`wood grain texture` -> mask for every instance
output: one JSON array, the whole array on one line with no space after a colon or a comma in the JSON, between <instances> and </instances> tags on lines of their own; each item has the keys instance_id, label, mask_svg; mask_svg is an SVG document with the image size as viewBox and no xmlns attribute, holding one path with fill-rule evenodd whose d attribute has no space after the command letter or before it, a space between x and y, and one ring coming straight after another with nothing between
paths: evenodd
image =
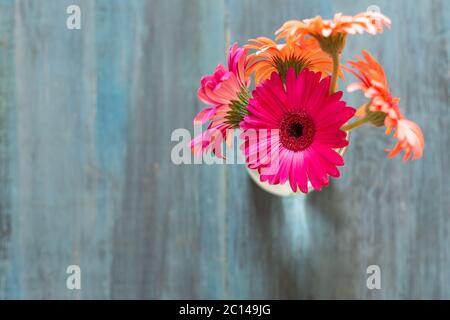
<instances>
[{"instance_id":1,"label":"wood grain texture","mask_svg":"<svg viewBox=\"0 0 450 320\"><path fill-rule=\"evenodd\" d=\"M213 0L0 0L0 299L25 298L87 299L91 298L186 299L226 298L351 299L450 298L450 186L447 166L450 155L450 3L444 0L392 1ZM393 20L393 28L378 36L356 36L349 39L344 58L353 57L366 47L383 63L395 94L401 97L404 112L422 126L427 141L424 159L404 165L400 159L386 160L384 149L392 146L394 141L375 128L364 128L353 133L341 178L324 191L303 197L280 199L266 194L250 181L242 165L205 165L177 166L170 161L171 135L175 128L190 128L195 114L205 106L196 100L196 90L201 76L212 71L217 63L224 63L226 48L233 42L244 43L249 37L270 36L285 20L320 15L329 17L337 11L352 14L366 10L369 5L377 5ZM66 267L77 263L82 268L82 291L66 290ZM66 29L66 7L74 3L82 8L82 29L73 31ZM382 291L366 289L366 268L375 263L382 269ZM356 107L364 101L359 94L345 96Z\"/></svg>"}]
</instances>

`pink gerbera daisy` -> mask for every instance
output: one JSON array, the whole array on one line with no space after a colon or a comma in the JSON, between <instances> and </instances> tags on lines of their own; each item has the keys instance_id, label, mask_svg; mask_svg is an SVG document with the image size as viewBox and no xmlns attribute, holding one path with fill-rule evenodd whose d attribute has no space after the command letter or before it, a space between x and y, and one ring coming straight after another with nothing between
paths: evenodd
<instances>
[{"instance_id":1,"label":"pink gerbera daisy","mask_svg":"<svg viewBox=\"0 0 450 320\"><path fill-rule=\"evenodd\" d=\"M203 124L211 121L206 131L191 141L190 146L193 152L197 154L209 150L221 158L221 144L226 135L230 138L231 129L238 128L245 114L249 96L250 76L246 75L247 67L247 49L239 48L236 43L229 49L228 60L228 68L220 64L216 67L215 72L211 75L204 76L201 80L198 96L199 100L211 106L211 108L203 109L194 119L194 124Z\"/></svg>"},{"instance_id":2,"label":"pink gerbera daisy","mask_svg":"<svg viewBox=\"0 0 450 320\"><path fill-rule=\"evenodd\" d=\"M355 114L355 109L347 106L345 102L341 101L342 91L329 95L331 77L327 77L321 80L322 75L305 69L297 77L294 69L289 69L286 78L285 86L279 75L274 72L269 79L261 83L254 91L248 107L249 113L241 124L244 136L248 130L258 132L270 130L268 135L258 135L257 139L246 139L242 146L250 168L259 170L261 181L266 181L272 184L285 184L288 180L294 193L298 188L304 193L308 192L308 179L315 190L320 190L329 183L329 176L336 177L341 176L337 167L344 165L344 159L335 151L348 145L347 134L340 128ZM271 154L266 158L267 151ZM271 159L269 164L267 158Z\"/></svg>"}]
</instances>

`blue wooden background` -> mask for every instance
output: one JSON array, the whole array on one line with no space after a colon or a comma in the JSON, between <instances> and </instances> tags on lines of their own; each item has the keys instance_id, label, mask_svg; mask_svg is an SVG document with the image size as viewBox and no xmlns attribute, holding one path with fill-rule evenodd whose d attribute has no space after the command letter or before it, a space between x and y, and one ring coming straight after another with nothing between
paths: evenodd
<instances>
[{"instance_id":1,"label":"blue wooden background","mask_svg":"<svg viewBox=\"0 0 450 320\"><path fill-rule=\"evenodd\" d=\"M0 298L67 299L110 298L292 298L359 298L363 299L402 298L450 298L450 133L450 0L333 1L283 0L0 0ZM225 52L230 43L262 35L269 36L287 19L312 17L318 14L329 17L336 12L354 14L366 10L369 5L376 5L393 20L392 29L379 36L354 36L348 42L346 57L352 57L366 47L384 64L394 92L401 97L404 112L422 126L427 141L424 159L404 165L400 158L388 160L383 149L395 143L378 129L368 127L354 132L342 177L321 193L282 200L264 193L249 180L243 166L174 166L170 160L171 134L175 128L190 128L193 116L204 106L195 97L200 77L225 60ZM71 4L81 5L82 30L73 31L66 29L66 7ZM382 267L382 289L370 291L366 286L366 268L373 263ZM66 290L67 265L79 264L82 271L82 290ZM360 105L359 94L347 98L351 104Z\"/></svg>"}]
</instances>

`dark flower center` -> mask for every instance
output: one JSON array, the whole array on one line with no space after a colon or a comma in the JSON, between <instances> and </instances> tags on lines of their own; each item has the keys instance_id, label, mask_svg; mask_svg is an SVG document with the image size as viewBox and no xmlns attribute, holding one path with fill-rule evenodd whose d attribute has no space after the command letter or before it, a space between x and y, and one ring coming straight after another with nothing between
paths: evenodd
<instances>
[{"instance_id":1,"label":"dark flower center","mask_svg":"<svg viewBox=\"0 0 450 320\"><path fill-rule=\"evenodd\" d=\"M280 127L280 141L283 146L288 149L294 151L299 151L303 150L307 148L312 144L315 133L315 129L313 121L310 116L305 113L298 113L294 114L289 114L285 115L281 122Z\"/></svg>"},{"instance_id":2,"label":"dark flower center","mask_svg":"<svg viewBox=\"0 0 450 320\"><path fill-rule=\"evenodd\" d=\"M299 123L292 123L289 129L289 133L291 137L299 138L300 137L303 135L303 125Z\"/></svg>"}]
</instances>

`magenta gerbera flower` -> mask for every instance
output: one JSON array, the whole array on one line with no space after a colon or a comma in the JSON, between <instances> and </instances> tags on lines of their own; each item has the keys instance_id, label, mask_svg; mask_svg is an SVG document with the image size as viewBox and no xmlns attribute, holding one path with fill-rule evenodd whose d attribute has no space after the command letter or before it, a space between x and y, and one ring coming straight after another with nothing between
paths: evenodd
<instances>
[{"instance_id":1,"label":"magenta gerbera flower","mask_svg":"<svg viewBox=\"0 0 450 320\"><path fill-rule=\"evenodd\" d=\"M355 114L355 109L347 106L345 101L341 101L342 91L331 95L329 91L331 76L321 80L321 74L312 72L306 69L297 76L294 70L290 69L287 74L285 84L277 73L272 73L271 78L260 84L254 91L248 107L249 113L241 124L244 133L255 130L259 136L255 139L251 138L246 140L242 146L249 168L259 170L261 181L266 181L272 184L285 184L288 180L294 193L299 188L303 193L308 193L308 180L316 190L320 190L329 183L329 176L336 177L341 176L337 167L345 164L341 155L335 151L348 145L347 134L340 128ZM258 134L262 131L269 132L268 134Z\"/></svg>"}]
</instances>

